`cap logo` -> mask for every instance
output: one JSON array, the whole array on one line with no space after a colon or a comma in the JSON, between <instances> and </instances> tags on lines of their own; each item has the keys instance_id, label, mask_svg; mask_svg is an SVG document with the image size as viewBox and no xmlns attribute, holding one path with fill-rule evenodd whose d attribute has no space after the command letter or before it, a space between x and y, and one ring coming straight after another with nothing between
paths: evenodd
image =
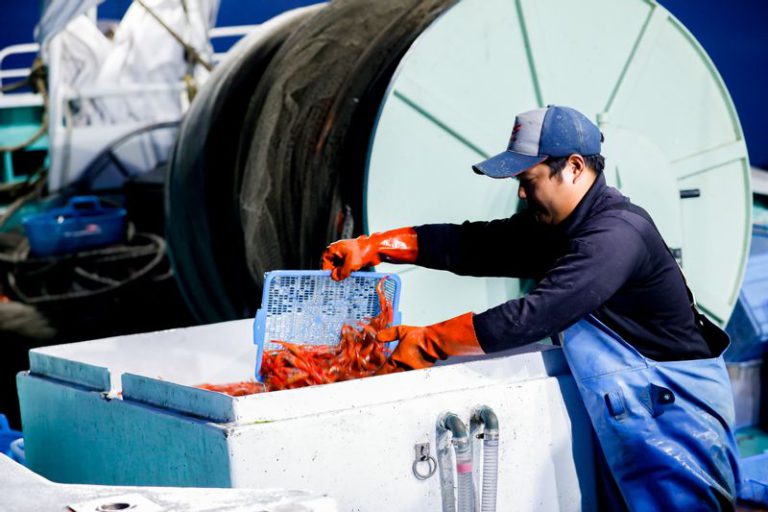
<instances>
[{"instance_id":1,"label":"cap logo","mask_svg":"<svg viewBox=\"0 0 768 512\"><path fill-rule=\"evenodd\" d=\"M522 123L516 123L513 128L510 139L509 143L510 145L514 142L516 141L518 132L522 129Z\"/></svg>"}]
</instances>

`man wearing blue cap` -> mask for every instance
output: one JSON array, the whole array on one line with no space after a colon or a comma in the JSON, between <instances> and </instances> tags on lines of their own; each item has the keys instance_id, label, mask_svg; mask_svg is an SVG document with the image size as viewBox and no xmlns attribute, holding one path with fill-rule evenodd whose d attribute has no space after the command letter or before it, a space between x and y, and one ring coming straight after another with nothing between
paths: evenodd
<instances>
[{"instance_id":1,"label":"man wearing blue cap","mask_svg":"<svg viewBox=\"0 0 768 512\"><path fill-rule=\"evenodd\" d=\"M736 448L730 426L734 417L730 385L721 355L728 344L728 336L697 311L680 269L648 214L604 182L600 130L584 115L569 107L549 106L517 115L507 150L474 166L474 172L496 178L518 178L518 195L527 208L509 218L494 221L416 226L335 242L325 251L323 265L335 279L344 279L353 271L382 262L410 263L463 275L532 278L538 282L532 292L478 314L470 313L427 327L397 326L379 333L380 341L400 341L380 374L427 367L450 356L498 352L563 333L563 348L624 504L632 510L718 510L732 508L738 479Z\"/></svg>"}]
</instances>

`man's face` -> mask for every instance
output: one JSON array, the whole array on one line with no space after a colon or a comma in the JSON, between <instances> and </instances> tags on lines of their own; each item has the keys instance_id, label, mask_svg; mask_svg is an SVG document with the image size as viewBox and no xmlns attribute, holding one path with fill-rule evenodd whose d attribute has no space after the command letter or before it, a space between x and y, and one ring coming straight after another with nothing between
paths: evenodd
<instances>
[{"instance_id":1,"label":"man's face","mask_svg":"<svg viewBox=\"0 0 768 512\"><path fill-rule=\"evenodd\" d=\"M569 193L567 180L571 165L566 163L566 167L559 175L552 176L549 166L542 163L516 176L519 183L518 196L521 200L526 201L527 207L533 211L537 221L544 224L555 225L564 219L570 211L565 212L566 199Z\"/></svg>"}]
</instances>

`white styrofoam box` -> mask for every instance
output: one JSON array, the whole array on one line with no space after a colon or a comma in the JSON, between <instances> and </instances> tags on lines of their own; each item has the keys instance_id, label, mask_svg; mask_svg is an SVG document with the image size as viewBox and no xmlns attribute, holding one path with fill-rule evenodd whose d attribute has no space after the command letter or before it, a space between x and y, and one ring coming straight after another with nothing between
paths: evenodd
<instances>
[{"instance_id":1,"label":"white styrofoam box","mask_svg":"<svg viewBox=\"0 0 768 512\"><path fill-rule=\"evenodd\" d=\"M452 410L467 421L473 408L482 404L492 407L499 417L501 437L498 510L581 510L595 507L595 483L591 426L559 348L531 346L526 353L474 360L418 371L236 398L190 386L205 382L224 383L247 379L253 375L255 349L251 341L251 322L247 320L36 349L30 354L31 370L18 376L28 467L53 481L116 485L130 485L306 489L335 498L342 510L441 510L439 476L420 482L412 473L415 443L429 442L435 455L435 422L441 413Z\"/></svg>"}]
</instances>

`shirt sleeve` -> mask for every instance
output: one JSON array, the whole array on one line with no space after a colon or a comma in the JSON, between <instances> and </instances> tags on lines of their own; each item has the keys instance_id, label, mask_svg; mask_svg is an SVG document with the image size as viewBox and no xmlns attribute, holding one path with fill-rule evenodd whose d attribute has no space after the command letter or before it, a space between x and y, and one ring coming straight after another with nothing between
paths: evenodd
<instances>
[{"instance_id":1,"label":"shirt sleeve","mask_svg":"<svg viewBox=\"0 0 768 512\"><path fill-rule=\"evenodd\" d=\"M486 222L465 222L461 224L429 224L415 227L418 239L418 254L416 264L428 268L448 271L461 275L495 277L540 277L553 262L551 237L535 223L531 216L521 213L508 218Z\"/></svg>"},{"instance_id":2,"label":"shirt sleeve","mask_svg":"<svg viewBox=\"0 0 768 512\"><path fill-rule=\"evenodd\" d=\"M627 282L638 267L647 256L647 249L638 233L631 229L613 229L607 227L586 237L573 240L567 254L559 259L530 293L521 298L509 301L474 316L473 321L478 340L486 353L501 351L551 337L599 307Z\"/></svg>"}]
</instances>

